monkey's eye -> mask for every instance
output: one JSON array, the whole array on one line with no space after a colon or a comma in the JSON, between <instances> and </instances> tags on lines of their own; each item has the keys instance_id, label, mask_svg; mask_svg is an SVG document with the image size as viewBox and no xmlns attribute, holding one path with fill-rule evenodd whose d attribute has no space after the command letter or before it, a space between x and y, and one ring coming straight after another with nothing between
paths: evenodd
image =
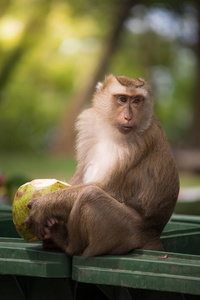
<instances>
[{"instance_id":1,"label":"monkey's eye","mask_svg":"<svg viewBox=\"0 0 200 300\"><path fill-rule=\"evenodd\" d=\"M125 95L118 95L117 98L118 103L122 104L120 103L126 103L127 101L127 96Z\"/></svg>"},{"instance_id":2,"label":"monkey's eye","mask_svg":"<svg viewBox=\"0 0 200 300\"><path fill-rule=\"evenodd\" d=\"M134 104L138 105L143 99L144 101L143 97L139 96L137 96L133 98L131 102Z\"/></svg>"}]
</instances>

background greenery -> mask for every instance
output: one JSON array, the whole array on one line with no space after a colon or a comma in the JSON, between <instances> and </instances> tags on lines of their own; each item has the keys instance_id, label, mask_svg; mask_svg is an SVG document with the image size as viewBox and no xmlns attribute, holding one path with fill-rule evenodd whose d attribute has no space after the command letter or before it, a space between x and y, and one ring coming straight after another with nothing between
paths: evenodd
<instances>
[{"instance_id":1,"label":"background greenery","mask_svg":"<svg viewBox=\"0 0 200 300\"><path fill-rule=\"evenodd\" d=\"M102 56L112 37L112 33L119 22L120 13L128 2L132 3L122 25L107 57L105 72L133 77L144 77L151 83L155 97L155 107L156 113L166 132L169 142L173 148L184 145L199 147L200 143L199 132L197 127L193 130L195 122L195 113L198 109L199 102L195 100L198 83L197 77L199 61L198 49L199 39L199 1L159 1L87 0L83 1L77 0L72 1L58 0L8 0L3 0L0 4L0 171L8 178L18 178L17 184L24 180L42 177L54 177L68 181L75 169L75 160L72 152L51 154L53 149L63 132L71 130L70 123L64 122L77 102L77 98L84 94L88 82L97 77L96 74L102 63ZM189 175L181 174L181 184L186 185L199 185L199 177ZM84 101L81 109L88 105L92 97L88 93L88 101ZM80 111L80 107L75 111L76 115Z\"/></svg>"}]
</instances>

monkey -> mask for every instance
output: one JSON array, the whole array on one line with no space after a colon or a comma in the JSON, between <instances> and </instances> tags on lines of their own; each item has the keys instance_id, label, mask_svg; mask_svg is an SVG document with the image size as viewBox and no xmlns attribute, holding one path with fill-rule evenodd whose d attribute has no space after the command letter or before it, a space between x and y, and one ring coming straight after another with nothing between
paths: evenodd
<instances>
[{"instance_id":1,"label":"monkey","mask_svg":"<svg viewBox=\"0 0 200 300\"><path fill-rule=\"evenodd\" d=\"M76 123L77 136L76 141L77 169L69 182L71 186L65 189L52 192L29 202L30 213L25 222L27 228L33 228L37 237L44 240L46 235L60 248L69 255L81 255L85 257L108 254L116 255L128 253L134 249L140 249L164 251L160 236L165 226L172 214L175 207L179 191L179 177L177 168L167 140L166 135L154 112L154 101L150 85L142 78L134 79L123 76L115 76L111 74L106 76L102 83L98 83L91 107L81 112Z\"/></svg>"}]
</instances>

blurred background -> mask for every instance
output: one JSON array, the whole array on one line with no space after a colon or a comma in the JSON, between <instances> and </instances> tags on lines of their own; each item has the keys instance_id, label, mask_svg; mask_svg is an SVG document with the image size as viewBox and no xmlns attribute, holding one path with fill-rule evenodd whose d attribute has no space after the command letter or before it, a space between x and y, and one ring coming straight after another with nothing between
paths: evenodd
<instances>
[{"instance_id":1,"label":"blurred background","mask_svg":"<svg viewBox=\"0 0 200 300\"><path fill-rule=\"evenodd\" d=\"M181 184L180 204L175 210L182 213L182 204L186 213L200 214L200 132L200 0L187 1L169 0L164 1L102 0L28 0L1 0L0 5L0 204L11 203L16 190L21 184L36 178L55 178L68 181L76 167L74 148L74 122L80 111L89 105L97 82L103 79L106 74L123 75L135 78L143 77L152 85L155 101L155 111L164 128L179 168Z\"/></svg>"}]
</instances>

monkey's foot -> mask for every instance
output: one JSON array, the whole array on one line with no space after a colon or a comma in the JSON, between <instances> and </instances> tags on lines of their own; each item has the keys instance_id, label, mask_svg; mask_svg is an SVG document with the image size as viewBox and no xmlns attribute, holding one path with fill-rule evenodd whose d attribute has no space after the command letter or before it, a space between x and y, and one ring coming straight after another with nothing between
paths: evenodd
<instances>
[{"instance_id":1,"label":"monkey's foot","mask_svg":"<svg viewBox=\"0 0 200 300\"><path fill-rule=\"evenodd\" d=\"M46 225L45 230L47 233L48 239L44 240L43 241L43 248L59 248L59 246L54 243L56 242L53 242L52 237L53 237L52 232L53 234L54 230L56 235L56 227L58 226L56 226L59 222L58 218L52 217L47 220L47 227Z\"/></svg>"},{"instance_id":2,"label":"monkey's foot","mask_svg":"<svg viewBox=\"0 0 200 300\"><path fill-rule=\"evenodd\" d=\"M52 217L47 220L47 226L45 226L45 231L49 238L46 242L45 240L44 247L47 248L51 248L55 247L55 245L65 251L66 250L66 246L68 241L68 237L66 223L63 221L61 221L54 217Z\"/></svg>"}]
</instances>

